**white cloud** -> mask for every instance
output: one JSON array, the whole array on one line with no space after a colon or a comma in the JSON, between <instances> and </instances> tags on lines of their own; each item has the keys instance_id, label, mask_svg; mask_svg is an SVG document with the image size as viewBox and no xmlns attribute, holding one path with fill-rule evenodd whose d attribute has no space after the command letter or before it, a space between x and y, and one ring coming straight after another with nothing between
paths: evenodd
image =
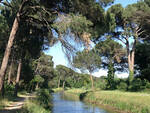
<instances>
[{"instance_id":1,"label":"white cloud","mask_svg":"<svg viewBox=\"0 0 150 113\"><path fill-rule=\"evenodd\" d=\"M103 76L107 76L107 70L100 69L98 72L94 72L93 75L94 76L99 77ZM119 78L127 78L128 77L128 73L117 73L116 71L115 75Z\"/></svg>"},{"instance_id":2,"label":"white cloud","mask_svg":"<svg viewBox=\"0 0 150 113\"><path fill-rule=\"evenodd\" d=\"M94 72L93 75L97 77L103 76L107 76L107 70L100 69L98 72Z\"/></svg>"}]
</instances>

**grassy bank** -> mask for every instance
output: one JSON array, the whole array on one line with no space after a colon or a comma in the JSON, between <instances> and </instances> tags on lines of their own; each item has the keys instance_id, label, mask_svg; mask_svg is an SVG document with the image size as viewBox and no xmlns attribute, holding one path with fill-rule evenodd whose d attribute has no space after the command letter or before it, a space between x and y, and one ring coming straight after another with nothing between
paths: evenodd
<instances>
[{"instance_id":1,"label":"grassy bank","mask_svg":"<svg viewBox=\"0 0 150 113\"><path fill-rule=\"evenodd\" d=\"M24 92L19 92L18 97L8 96L3 99L0 100L0 113L6 112L10 111L8 112L12 113L10 112L14 113L51 113L52 105L52 99L51 90L45 89L39 89L39 90L31 94ZM19 109L19 112L18 111Z\"/></svg>"},{"instance_id":2,"label":"grassy bank","mask_svg":"<svg viewBox=\"0 0 150 113\"><path fill-rule=\"evenodd\" d=\"M88 102L90 102L99 105L103 105L110 106L119 110L123 111L123 112L140 113L150 113L150 94L144 93L135 93L129 92L113 91L97 91L93 92L87 91L80 89L71 89L73 90L69 90L65 92L78 95L81 97L82 97L83 101Z\"/></svg>"},{"instance_id":3,"label":"grassy bank","mask_svg":"<svg viewBox=\"0 0 150 113\"><path fill-rule=\"evenodd\" d=\"M47 89L39 89L36 93L36 98L28 100L24 105L22 109L22 113L51 113L52 105L52 98L51 91Z\"/></svg>"},{"instance_id":4,"label":"grassy bank","mask_svg":"<svg viewBox=\"0 0 150 113\"><path fill-rule=\"evenodd\" d=\"M21 111L23 113L52 113L48 110L47 110L42 106L33 101L26 101Z\"/></svg>"}]
</instances>

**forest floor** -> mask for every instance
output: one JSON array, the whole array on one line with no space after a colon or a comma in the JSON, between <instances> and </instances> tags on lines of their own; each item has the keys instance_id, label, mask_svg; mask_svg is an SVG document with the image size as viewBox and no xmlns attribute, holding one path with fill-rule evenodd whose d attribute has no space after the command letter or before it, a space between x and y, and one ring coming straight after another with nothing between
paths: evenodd
<instances>
[{"instance_id":1,"label":"forest floor","mask_svg":"<svg viewBox=\"0 0 150 113\"><path fill-rule=\"evenodd\" d=\"M35 97L35 95L34 94L30 94L26 93L28 94L19 94L19 96L11 100L12 101L6 100L8 101L4 103L4 107L0 110L0 113L19 113L19 112L23 106L25 102L26 101L30 99Z\"/></svg>"}]
</instances>

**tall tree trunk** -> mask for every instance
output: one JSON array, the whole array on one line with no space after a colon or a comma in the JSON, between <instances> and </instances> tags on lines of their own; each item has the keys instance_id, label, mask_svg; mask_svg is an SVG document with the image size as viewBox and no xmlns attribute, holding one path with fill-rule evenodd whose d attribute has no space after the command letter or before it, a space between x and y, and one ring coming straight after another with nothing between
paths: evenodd
<instances>
[{"instance_id":1,"label":"tall tree trunk","mask_svg":"<svg viewBox=\"0 0 150 113\"><path fill-rule=\"evenodd\" d=\"M11 47L12 47L15 36L18 29L19 23L18 18L16 17L14 22L13 25L10 35L6 49L4 55L1 66L0 73L0 93L2 90L3 82L4 74L5 74L8 62L11 51Z\"/></svg>"},{"instance_id":2,"label":"tall tree trunk","mask_svg":"<svg viewBox=\"0 0 150 113\"><path fill-rule=\"evenodd\" d=\"M134 78L134 69L135 55L135 47L137 43L137 37L134 37L134 41L133 46L131 51L129 48L129 44L126 45L127 47L128 61L129 71L129 75L128 80L129 84L128 84L129 86Z\"/></svg>"},{"instance_id":3,"label":"tall tree trunk","mask_svg":"<svg viewBox=\"0 0 150 113\"><path fill-rule=\"evenodd\" d=\"M13 61L12 61L9 69L8 78L8 84L10 84L12 71L13 65Z\"/></svg>"},{"instance_id":4,"label":"tall tree trunk","mask_svg":"<svg viewBox=\"0 0 150 113\"><path fill-rule=\"evenodd\" d=\"M35 89L38 90L39 88L39 82L38 84L37 82L36 87Z\"/></svg>"},{"instance_id":5,"label":"tall tree trunk","mask_svg":"<svg viewBox=\"0 0 150 113\"><path fill-rule=\"evenodd\" d=\"M60 86L61 75L59 78L57 87L59 88Z\"/></svg>"},{"instance_id":6,"label":"tall tree trunk","mask_svg":"<svg viewBox=\"0 0 150 113\"><path fill-rule=\"evenodd\" d=\"M90 72L90 77L92 89L94 92L94 86L93 77L91 73Z\"/></svg>"},{"instance_id":7,"label":"tall tree trunk","mask_svg":"<svg viewBox=\"0 0 150 113\"><path fill-rule=\"evenodd\" d=\"M130 51L129 43L128 41L126 46L127 50L128 61L129 75L128 80L128 84L129 86L131 82L132 82L134 74L134 69L133 71L134 68L132 67L134 67L132 63L133 58L132 57L132 51Z\"/></svg>"},{"instance_id":8,"label":"tall tree trunk","mask_svg":"<svg viewBox=\"0 0 150 113\"><path fill-rule=\"evenodd\" d=\"M129 66L130 64L129 71L129 82L131 82L133 80L134 76L134 59L135 51L132 50L130 53L130 57Z\"/></svg>"},{"instance_id":9,"label":"tall tree trunk","mask_svg":"<svg viewBox=\"0 0 150 113\"><path fill-rule=\"evenodd\" d=\"M19 26L20 18L20 14L21 14L23 9L26 2L28 2L28 0L23 0L22 4L21 4L17 14L14 21L11 31L9 38L8 43L6 47L4 55L1 66L0 71L0 93L2 93L2 89L3 83L4 74L5 74L8 62L11 51L11 49L13 45L14 40Z\"/></svg>"},{"instance_id":10,"label":"tall tree trunk","mask_svg":"<svg viewBox=\"0 0 150 113\"><path fill-rule=\"evenodd\" d=\"M21 71L22 65L22 61L20 59L18 66L17 74L15 87L14 94L14 96L17 96L19 83Z\"/></svg>"},{"instance_id":11,"label":"tall tree trunk","mask_svg":"<svg viewBox=\"0 0 150 113\"><path fill-rule=\"evenodd\" d=\"M63 91L65 87L65 82L66 82L64 79L63 84Z\"/></svg>"}]
</instances>

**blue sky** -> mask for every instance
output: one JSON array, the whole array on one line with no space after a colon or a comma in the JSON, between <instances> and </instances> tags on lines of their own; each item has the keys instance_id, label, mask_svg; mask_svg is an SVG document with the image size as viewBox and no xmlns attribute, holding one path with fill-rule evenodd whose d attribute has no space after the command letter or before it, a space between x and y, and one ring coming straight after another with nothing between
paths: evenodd
<instances>
[{"instance_id":1,"label":"blue sky","mask_svg":"<svg viewBox=\"0 0 150 113\"><path fill-rule=\"evenodd\" d=\"M115 0L115 4L119 4L118 3L122 4L123 7L125 7L129 4L132 4L137 2L138 1L140 0Z\"/></svg>"},{"instance_id":2,"label":"blue sky","mask_svg":"<svg viewBox=\"0 0 150 113\"><path fill-rule=\"evenodd\" d=\"M58 43L52 47L48 48L50 49L44 52L47 54L53 56L54 66L61 64L67 66L68 66L67 58L65 56L61 48L61 45L62 44ZM122 4L123 7L125 7L129 4L135 3L139 0L115 0L115 4L119 4L118 3ZM97 76L101 74L101 75L105 75L108 73L106 72L107 71L101 70L93 74L96 76ZM125 76L126 78L127 74L126 73L126 76L123 72L123 76Z\"/></svg>"}]
</instances>

